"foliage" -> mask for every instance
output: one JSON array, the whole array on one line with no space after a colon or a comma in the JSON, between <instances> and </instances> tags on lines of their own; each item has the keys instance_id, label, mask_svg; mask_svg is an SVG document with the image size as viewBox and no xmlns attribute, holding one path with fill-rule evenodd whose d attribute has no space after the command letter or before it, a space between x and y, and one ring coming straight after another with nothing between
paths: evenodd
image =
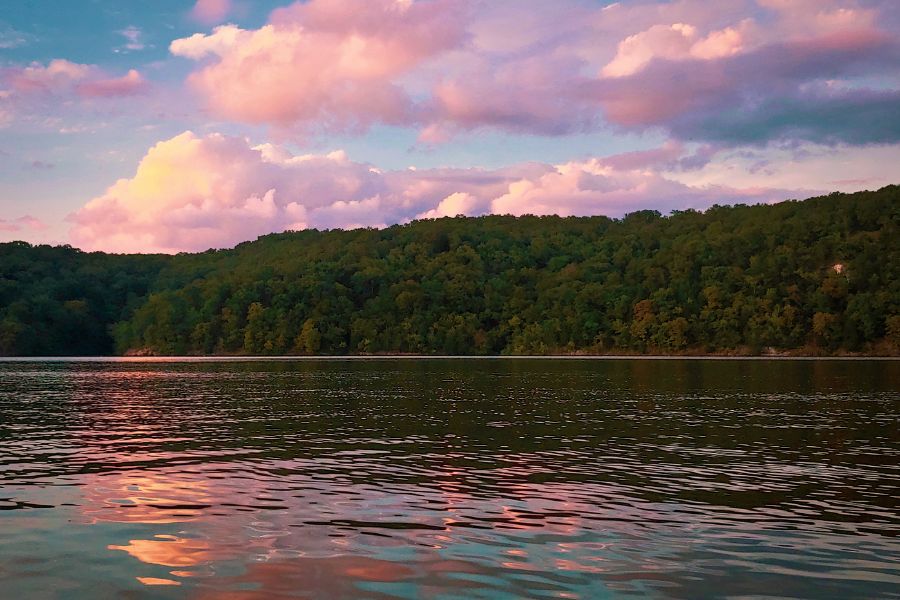
<instances>
[{"instance_id":1,"label":"foliage","mask_svg":"<svg viewBox=\"0 0 900 600\"><path fill-rule=\"evenodd\" d=\"M0 354L87 354L144 349L161 354L322 354L377 353L469 354L753 352L769 348L818 352L898 352L900 336L900 186L890 186L875 192L840 194L773 205L713 207L704 212L678 211L665 218L655 211L640 211L621 219L499 216L446 218L381 229L306 231L269 235L229 250L171 257L88 254L69 248L0 244Z\"/></svg>"},{"instance_id":2,"label":"foliage","mask_svg":"<svg viewBox=\"0 0 900 600\"><path fill-rule=\"evenodd\" d=\"M161 270L171 261L170 257L106 255L99 253L85 253L70 247L32 246L23 242L0 244L0 355L100 355L112 353L114 348L108 325L130 316L142 303Z\"/></svg>"}]
</instances>

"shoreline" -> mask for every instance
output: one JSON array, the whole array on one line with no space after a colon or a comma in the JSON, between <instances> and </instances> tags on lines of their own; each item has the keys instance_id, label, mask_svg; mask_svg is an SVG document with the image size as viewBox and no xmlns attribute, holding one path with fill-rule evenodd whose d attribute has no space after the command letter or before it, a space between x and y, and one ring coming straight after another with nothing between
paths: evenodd
<instances>
[{"instance_id":1,"label":"shoreline","mask_svg":"<svg viewBox=\"0 0 900 600\"><path fill-rule=\"evenodd\" d=\"M379 361L412 360L416 361L439 360L501 360L505 361L520 360L554 360L617 361L637 360L660 361L863 361L900 361L900 356L882 355L823 356L803 355L601 355L425 355L399 354L374 354L370 355L345 355L297 356L289 355L277 356L253 355L155 356L56 356L0 357L0 363L57 362L77 362L166 363L187 362L204 363L227 362L267 362L363 361L368 360Z\"/></svg>"}]
</instances>

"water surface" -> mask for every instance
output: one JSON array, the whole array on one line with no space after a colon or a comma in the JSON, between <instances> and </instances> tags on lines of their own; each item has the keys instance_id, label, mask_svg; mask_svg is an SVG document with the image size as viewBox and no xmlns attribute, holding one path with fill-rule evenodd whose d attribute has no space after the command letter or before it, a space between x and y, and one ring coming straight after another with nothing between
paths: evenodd
<instances>
[{"instance_id":1,"label":"water surface","mask_svg":"<svg viewBox=\"0 0 900 600\"><path fill-rule=\"evenodd\" d=\"M0 595L4 598L373 598L900 598L900 363L891 361L391 360L205 361L12 361L0 363Z\"/></svg>"}]
</instances>

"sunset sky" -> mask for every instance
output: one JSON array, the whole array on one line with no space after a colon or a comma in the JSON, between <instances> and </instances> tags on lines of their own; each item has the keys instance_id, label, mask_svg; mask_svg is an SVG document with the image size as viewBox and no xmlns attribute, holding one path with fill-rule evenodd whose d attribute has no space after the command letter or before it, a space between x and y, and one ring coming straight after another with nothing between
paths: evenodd
<instances>
[{"instance_id":1,"label":"sunset sky","mask_svg":"<svg viewBox=\"0 0 900 600\"><path fill-rule=\"evenodd\" d=\"M809 197L817 193L877 188L900 181L900 13L897 0L624 0L613 3L596 0L226 0L131 2L110 0L61 0L41 2L6 2L0 16L0 241L20 239L119 252L172 252L230 246L266 233L289 229L380 226L437 216L499 214L621 215L639 209L669 210Z\"/></svg>"}]
</instances>

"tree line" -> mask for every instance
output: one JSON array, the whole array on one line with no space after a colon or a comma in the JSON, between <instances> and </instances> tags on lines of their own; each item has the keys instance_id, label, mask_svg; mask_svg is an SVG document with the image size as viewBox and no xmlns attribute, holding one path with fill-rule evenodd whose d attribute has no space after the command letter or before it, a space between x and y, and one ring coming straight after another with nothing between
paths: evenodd
<instances>
[{"instance_id":1,"label":"tree line","mask_svg":"<svg viewBox=\"0 0 900 600\"><path fill-rule=\"evenodd\" d=\"M172 256L87 253L68 247L32 246L21 241L0 245L0 355L76 355L138 352L163 355L204 354L300 355L389 353L452 354L655 353L755 353L769 352L898 354L900 344L900 186L889 186L877 191L839 194L769 205L714 206L706 211L638 211L623 218L506 216L460 217L418 221L385 229L309 230L268 235L230 249Z\"/></svg>"}]
</instances>

